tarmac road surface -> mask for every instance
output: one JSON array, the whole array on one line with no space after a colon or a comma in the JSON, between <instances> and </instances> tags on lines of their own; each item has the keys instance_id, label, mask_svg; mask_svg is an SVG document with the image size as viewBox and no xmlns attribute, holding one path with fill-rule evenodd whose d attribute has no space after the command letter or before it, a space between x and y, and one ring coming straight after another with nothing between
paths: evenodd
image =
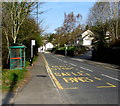
<instances>
[{"instance_id":1,"label":"tarmac road surface","mask_svg":"<svg viewBox=\"0 0 120 106\"><path fill-rule=\"evenodd\" d=\"M68 57L64 57L64 56L47 53L43 55L44 56L47 62L48 66L48 71L50 76L53 83L56 87L61 95L64 102L70 104L118 104L119 100L118 98L119 96L119 92L120 90L118 86L120 82L120 80L118 77L120 70L117 70L113 68L107 68L99 65L99 66L92 64L87 63L81 60L82 61L73 60L72 58Z\"/></svg>"}]
</instances>

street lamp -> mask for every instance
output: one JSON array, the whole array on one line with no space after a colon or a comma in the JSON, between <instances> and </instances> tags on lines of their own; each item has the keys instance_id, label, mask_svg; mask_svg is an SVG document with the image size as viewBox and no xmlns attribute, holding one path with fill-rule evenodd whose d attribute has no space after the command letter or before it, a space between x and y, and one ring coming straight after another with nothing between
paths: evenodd
<instances>
[{"instance_id":1,"label":"street lamp","mask_svg":"<svg viewBox=\"0 0 120 106\"><path fill-rule=\"evenodd\" d=\"M78 47L79 41L78 39L76 42L77 43L77 47Z\"/></svg>"},{"instance_id":2,"label":"street lamp","mask_svg":"<svg viewBox=\"0 0 120 106\"><path fill-rule=\"evenodd\" d=\"M68 48L66 43L65 46L65 56L67 56L67 48Z\"/></svg>"}]
</instances>

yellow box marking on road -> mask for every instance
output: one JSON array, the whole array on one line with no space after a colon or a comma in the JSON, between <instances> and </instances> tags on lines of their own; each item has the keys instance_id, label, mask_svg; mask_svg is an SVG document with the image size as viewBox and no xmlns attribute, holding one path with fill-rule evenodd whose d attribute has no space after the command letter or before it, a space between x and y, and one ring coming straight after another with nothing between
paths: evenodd
<instances>
[{"instance_id":1,"label":"yellow box marking on road","mask_svg":"<svg viewBox=\"0 0 120 106\"><path fill-rule=\"evenodd\" d=\"M54 75L59 76L63 76L59 73L54 73Z\"/></svg>"},{"instance_id":2,"label":"yellow box marking on road","mask_svg":"<svg viewBox=\"0 0 120 106\"><path fill-rule=\"evenodd\" d=\"M63 77L64 76L72 76L70 74L66 72L67 73L61 73Z\"/></svg>"},{"instance_id":3,"label":"yellow box marking on road","mask_svg":"<svg viewBox=\"0 0 120 106\"><path fill-rule=\"evenodd\" d=\"M86 75L91 76L90 74L86 73Z\"/></svg>"},{"instance_id":4,"label":"yellow box marking on road","mask_svg":"<svg viewBox=\"0 0 120 106\"><path fill-rule=\"evenodd\" d=\"M110 83L105 83L108 85L106 86L97 86L97 88L106 88L117 87L117 86Z\"/></svg>"},{"instance_id":5,"label":"yellow box marking on road","mask_svg":"<svg viewBox=\"0 0 120 106\"><path fill-rule=\"evenodd\" d=\"M79 82L78 79L79 78L74 77L73 78L69 78L70 81L73 82Z\"/></svg>"},{"instance_id":6,"label":"yellow box marking on road","mask_svg":"<svg viewBox=\"0 0 120 106\"><path fill-rule=\"evenodd\" d=\"M71 70L73 68L65 68L65 70Z\"/></svg>"},{"instance_id":7,"label":"yellow box marking on road","mask_svg":"<svg viewBox=\"0 0 120 106\"><path fill-rule=\"evenodd\" d=\"M67 77L62 79L67 83L80 82L93 82L93 80L87 77Z\"/></svg>"},{"instance_id":8,"label":"yellow box marking on road","mask_svg":"<svg viewBox=\"0 0 120 106\"><path fill-rule=\"evenodd\" d=\"M65 66L58 66L61 67L67 67Z\"/></svg>"},{"instance_id":9,"label":"yellow box marking on road","mask_svg":"<svg viewBox=\"0 0 120 106\"><path fill-rule=\"evenodd\" d=\"M58 66L51 66L54 67L60 67Z\"/></svg>"},{"instance_id":10,"label":"yellow box marking on road","mask_svg":"<svg viewBox=\"0 0 120 106\"><path fill-rule=\"evenodd\" d=\"M52 70L58 70L55 68L49 68Z\"/></svg>"},{"instance_id":11,"label":"yellow box marking on road","mask_svg":"<svg viewBox=\"0 0 120 106\"><path fill-rule=\"evenodd\" d=\"M76 73L72 72L72 73L74 76L78 76Z\"/></svg>"},{"instance_id":12,"label":"yellow box marking on road","mask_svg":"<svg viewBox=\"0 0 120 106\"><path fill-rule=\"evenodd\" d=\"M83 74L79 72L76 72L80 75L83 76Z\"/></svg>"},{"instance_id":13,"label":"yellow box marking on road","mask_svg":"<svg viewBox=\"0 0 120 106\"><path fill-rule=\"evenodd\" d=\"M73 67L68 68L61 66L53 66L49 69L54 70L71 70L72 68Z\"/></svg>"},{"instance_id":14,"label":"yellow box marking on road","mask_svg":"<svg viewBox=\"0 0 120 106\"><path fill-rule=\"evenodd\" d=\"M65 70L65 68L60 68L63 70Z\"/></svg>"},{"instance_id":15,"label":"yellow box marking on road","mask_svg":"<svg viewBox=\"0 0 120 106\"><path fill-rule=\"evenodd\" d=\"M99 80L103 80L97 77L94 77L95 79L101 81Z\"/></svg>"},{"instance_id":16,"label":"yellow box marking on road","mask_svg":"<svg viewBox=\"0 0 120 106\"><path fill-rule=\"evenodd\" d=\"M63 78L63 79L66 83L70 82L66 79L68 78Z\"/></svg>"}]
</instances>

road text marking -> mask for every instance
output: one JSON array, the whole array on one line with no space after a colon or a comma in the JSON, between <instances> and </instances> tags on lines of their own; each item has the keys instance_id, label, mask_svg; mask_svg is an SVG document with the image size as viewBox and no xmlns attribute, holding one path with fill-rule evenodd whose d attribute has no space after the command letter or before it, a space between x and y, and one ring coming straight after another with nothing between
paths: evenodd
<instances>
[{"instance_id":1,"label":"road text marking","mask_svg":"<svg viewBox=\"0 0 120 106\"><path fill-rule=\"evenodd\" d=\"M108 85L106 86L97 86L97 88L105 88L116 87L115 85L109 83L105 83Z\"/></svg>"}]
</instances>

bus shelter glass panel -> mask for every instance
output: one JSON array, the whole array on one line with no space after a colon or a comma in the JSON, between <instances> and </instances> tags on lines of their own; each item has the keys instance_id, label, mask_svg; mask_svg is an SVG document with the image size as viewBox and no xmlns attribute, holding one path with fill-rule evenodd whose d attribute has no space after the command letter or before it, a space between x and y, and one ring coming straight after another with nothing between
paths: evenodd
<instances>
[{"instance_id":1,"label":"bus shelter glass panel","mask_svg":"<svg viewBox=\"0 0 120 106\"><path fill-rule=\"evenodd\" d=\"M23 69L21 68L25 67L25 46L11 46L10 49L10 69Z\"/></svg>"}]
</instances>

